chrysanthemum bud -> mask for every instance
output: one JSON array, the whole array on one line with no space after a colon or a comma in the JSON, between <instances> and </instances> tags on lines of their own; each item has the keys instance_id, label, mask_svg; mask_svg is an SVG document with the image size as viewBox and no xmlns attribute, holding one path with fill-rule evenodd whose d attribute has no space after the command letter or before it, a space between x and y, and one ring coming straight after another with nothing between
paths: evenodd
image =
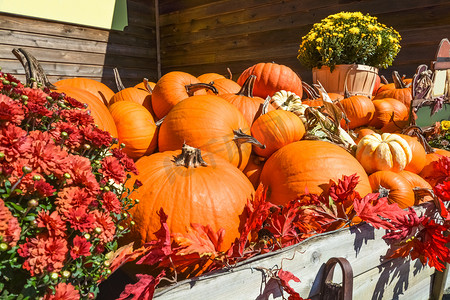
<instances>
[{"instance_id":1,"label":"chrysanthemum bud","mask_svg":"<svg viewBox=\"0 0 450 300\"><path fill-rule=\"evenodd\" d=\"M37 181L41 180L42 177L40 175L36 174L37 175L34 175L32 179L35 181Z\"/></svg>"},{"instance_id":2,"label":"chrysanthemum bud","mask_svg":"<svg viewBox=\"0 0 450 300\"><path fill-rule=\"evenodd\" d=\"M58 273L54 272L50 273L50 278L53 280L57 280L59 276Z\"/></svg>"},{"instance_id":3,"label":"chrysanthemum bud","mask_svg":"<svg viewBox=\"0 0 450 300\"><path fill-rule=\"evenodd\" d=\"M32 168L28 166L23 166L22 170L24 174L28 174L32 172Z\"/></svg>"},{"instance_id":4,"label":"chrysanthemum bud","mask_svg":"<svg viewBox=\"0 0 450 300\"><path fill-rule=\"evenodd\" d=\"M50 101L54 99L50 96L47 96L46 99L48 101Z\"/></svg>"},{"instance_id":5,"label":"chrysanthemum bud","mask_svg":"<svg viewBox=\"0 0 450 300\"><path fill-rule=\"evenodd\" d=\"M63 131L62 133L61 131L61 135L64 139L65 138L68 136L68 133Z\"/></svg>"},{"instance_id":6,"label":"chrysanthemum bud","mask_svg":"<svg viewBox=\"0 0 450 300\"><path fill-rule=\"evenodd\" d=\"M135 204L139 204L140 200L139 199L135 199L134 202Z\"/></svg>"},{"instance_id":7,"label":"chrysanthemum bud","mask_svg":"<svg viewBox=\"0 0 450 300\"><path fill-rule=\"evenodd\" d=\"M110 191L110 190L109 186L104 186L103 190L104 188L104 191L108 191L106 192Z\"/></svg>"},{"instance_id":8,"label":"chrysanthemum bud","mask_svg":"<svg viewBox=\"0 0 450 300\"><path fill-rule=\"evenodd\" d=\"M12 82L11 84L13 87L17 87L18 84L16 82Z\"/></svg>"},{"instance_id":9,"label":"chrysanthemum bud","mask_svg":"<svg viewBox=\"0 0 450 300\"><path fill-rule=\"evenodd\" d=\"M135 221L130 221L130 225L133 226L135 225Z\"/></svg>"},{"instance_id":10,"label":"chrysanthemum bud","mask_svg":"<svg viewBox=\"0 0 450 300\"><path fill-rule=\"evenodd\" d=\"M22 95L21 98L23 100L27 100L30 98L28 96L24 95Z\"/></svg>"},{"instance_id":11,"label":"chrysanthemum bud","mask_svg":"<svg viewBox=\"0 0 450 300\"><path fill-rule=\"evenodd\" d=\"M104 263L104 266L109 267L110 266L110 262L108 261L104 261L103 265Z\"/></svg>"},{"instance_id":12,"label":"chrysanthemum bud","mask_svg":"<svg viewBox=\"0 0 450 300\"><path fill-rule=\"evenodd\" d=\"M91 236L89 233L85 233L87 234L84 234L84 237L87 239L85 240L90 240Z\"/></svg>"},{"instance_id":13,"label":"chrysanthemum bud","mask_svg":"<svg viewBox=\"0 0 450 300\"><path fill-rule=\"evenodd\" d=\"M124 229L124 227L120 225L116 228L120 231L123 231Z\"/></svg>"},{"instance_id":14,"label":"chrysanthemum bud","mask_svg":"<svg viewBox=\"0 0 450 300\"><path fill-rule=\"evenodd\" d=\"M3 83L5 85L9 85L10 83L10 81L6 80L4 80Z\"/></svg>"},{"instance_id":15,"label":"chrysanthemum bud","mask_svg":"<svg viewBox=\"0 0 450 300\"><path fill-rule=\"evenodd\" d=\"M69 278L71 276L71 272L67 270L64 270L61 275L62 275L63 278Z\"/></svg>"},{"instance_id":16,"label":"chrysanthemum bud","mask_svg":"<svg viewBox=\"0 0 450 300\"><path fill-rule=\"evenodd\" d=\"M128 213L127 212L123 212L123 214L122 214L124 218L127 218L128 217Z\"/></svg>"},{"instance_id":17,"label":"chrysanthemum bud","mask_svg":"<svg viewBox=\"0 0 450 300\"><path fill-rule=\"evenodd\" d=\"M36 80L36 79L32 77L29 79L31 82L35 82Z\"/></svg>"},{"instance_id":18,"label":"chrysanthemum bud","mask_svg":"<svg viewBox=\"0 0 450 300\"><path fill-rule=\"evenodd\" d=\"M8 244L3 242L1 243L0 244L0 251L4 251L8 250Z\"/></svg>"},{"instance_id":19,"label":"chrysanthemum bud","mask_svg":"<svg viewBox=\"0 0 450 300\"><path fill-rule=\"evenodd\" d=\"M2 160L5 156L6 155L2 152L0 152L0 160Z\"/></svg>"},{"instance_id":20,"label":"chrysanthemum bud","mask_svg":"<svg viewBox=\"0 0 450 300\"><path fill-rule=\"evenodd\" d=\"M71 177L72 176L68 173L64 173L64 177L67 179L70 179Z\"/></svg>"},{"instance_id":21,"label":"chrysanthemum bud","mask_svg":"<svg viewBox=\"0 0 450 300\"><path fill-rule=\"evenodd\" d=\"M124 148L126 145L123 143L121 143L120 146L120 148Z\"/></svg>"},{"instance_id":22,"label":"chrysanthemum bud","mask_svg":"<svg viewBox=\"0 0 450 300\"><path fill-rule=\"evenodd\" d=\"M107 269L106 272L109 276L112 272L110 269Z\"/></svg>"},{"instance_id":23,"label":"chrysanthemum bud","mask_svg":"<svg viewBox=\"0 0 450 300\"><path fill-rule=\"evenodd\" d=\"M97 226L94 230L95 233L97 234L101 234L102 232L102 228L98 227Z\"/></svg>"},{"instance_id":24,"label":"chrysanthemum bud","mask_svg":"<svg viewBox=\"0 0 450 300\"><path fill-rule=\"evenodd\" d=\"M39 204L39 202L35 199L31 199L27 202L27 206L30 208L33 208L38 206Z\"/></svg>"},{"instance_id":25,"label":"chrysanthemum bud","mask_svg":"<svg viewBox=\"0 0 450 300\"><path fill-rule=\"evenodd\" d=\"M83 144L83 148L87 150L88 150L92 147L88 144Z\"/></svg>"}]
</instances>

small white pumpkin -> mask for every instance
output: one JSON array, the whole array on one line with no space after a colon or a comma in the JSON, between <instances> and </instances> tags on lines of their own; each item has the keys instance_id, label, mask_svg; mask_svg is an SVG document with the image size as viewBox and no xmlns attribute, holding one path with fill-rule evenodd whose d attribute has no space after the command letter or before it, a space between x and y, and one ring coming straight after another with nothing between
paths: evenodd
<instances>
[{"instance_id":1,"label":"small white pumpkin","mask_svg":"<svg viewBox=\"0 0 450 300\"><path fill-rule=\"evenodd\" d=\"M305 123L306 119L304 115L306 108L310 106L302 103L302 98L295 94L289 91L281 90L274 94L271 98L270 102L276 109L280 109L292 112L299 116L301 120Z\"/></svg>"},{"instance_id":2,"label":"small white pumpkin","mask_svg":"<svg viewBox=\"0 0 450 300\"><path fill-rule=\"evenodd\" d=\"M402 171L405 167L412 159L412 151L407 141L398 135L389 133L377 134L379 133L373 133L363 137L357 145L356 157L368 174L378 171L387 170L397 172Z\"/></svg>"}]
</instances>

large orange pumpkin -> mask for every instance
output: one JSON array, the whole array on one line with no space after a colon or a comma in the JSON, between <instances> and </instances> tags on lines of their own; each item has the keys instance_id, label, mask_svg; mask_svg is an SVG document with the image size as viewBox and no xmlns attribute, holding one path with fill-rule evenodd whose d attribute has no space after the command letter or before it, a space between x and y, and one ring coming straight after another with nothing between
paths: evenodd
<instances>
[{"instance_id":1,"label":"large orange pumpkin","mask_svg":"<svg viewBox=\"0 0 450 300\"><path fill-rule=\"evenodd\" d=\"M206 84L202 83L194 76L188 73L176 71L172 71L162 76L157 82L152 91L152 104L153 110L158 119L162 118L179 102L193 95L206 95L205 88Z\"/></svg>"},{"instance_id":2,"label":"large orange pumpkin","mask_svg":"<svg viewBox=\"0 0 450 300\"><path fill-rule=\"evenodd\" d=\"M247 78L244 84L241 88L237 93L219 94L220 97L226 100L235 106L244 116L249 125L253 124L255 120L261 113L262 106L265 100L259 97L254 97L253 94L254 83L256 79L256 76L252 75ZM270 103L268 106L268 111L276 110Z\"/></svg>"},{"instance_id":3,"label":"large orange pumpkin","mask_svg":"<svg viewBox=\"0 0 450 300\"><path fill-rule=\"evenodd\" d=\"M250 136L250 130L249 125L240 111L233 105L218 96L210 95L199 95L190 97L174 106L162 123L159 132L158 143L160 151L175 150L180 148L185 143L202 150L215 154L227 160L240 169L244 169L251 153L252 145L246 142L254 139Z\"/></svg>"},{"instance_id":4,"label":"large orange pumpkin","mask_svg":"<svg viewBox=\"0 0 450 300\"><path fill-rule=\"evenodd\" d=\"M292 69L287 66L274 63L258 63L244 70L236 82L242 86L246 80L251 75L256 75L257 77L254 89L254 95L264 99L268 96L272 96L277 92L281 90L291 91L300 97L302 97L303 91L302 83L301 79Z\"/></svg>"},{"instance_id":5,"label":"large orange pumpkin","mask_svg":"<svg viewBox=\"0 0 450 300\"><path fill-rule=\"evenodd\" d=\"M357 95L353 96L348 96L336 103L342 109L349 121L348 126L349 129L353 129L362 126L367 125L373 117L375 110L374 106L371 99L365 96ZM346 128L346 124L345 120L341 120L341 127Z\"/></svg>"},{"instance_id":6,"label":"large orange pumpkin","mask_svg":"<svg viewBox=\"0 0 450 300\"><path fill-rule=\"evenodd\" d=\"M123 143L126 145L123 149L126 154L133 159L137 159L145 155L153 153L157 146L157 128L150 112L143 106L137 103L129 101L120 101L113 104L108 108L115 122L118 132L119 143Z\"/></svg>"},{"instance_id":7,"label":"large orange pumpkin","mask_svg":"<svg viewBox=\"0 0 450 300\"><path fill-rule=\"evenodd\" d=\"M69 86L77 88L88 91L96 96L107 106L112 96L114 96L114 91L104 84L98 81L92 79L86 78L81 78L77 77L75 78L69 78L60 80L52 84L58 87L61 86Z\"/></svg>"},{"instance_id":8,"label":"large orange pumpkin","mask_svg":"<svg viewBox=\"0 0 450 300\"><path fill-rule=\"evenodd\" d=\"M412 96L412 89L410 86L406 86L405 84L398 75L399 74L395 71L393 72L394 88L392 89L388 88L384 86L383 87L384 90L377 93L374 98L375 99L393 98L398 100L405 104L408 109L410 108L410 104L413 97Z\"/></svg>"},{"instance_id":9,"label":"large orange pumpkin","mask_svg":"<svg viewBox=\"0 0 450 300\"><path fill-rule=\"evenodd\" d=\"M400 208L406 208L415 205L415 197L411 185L408 180L398 173L390 171L377 171L369 176L369 180L373 191L374 192L380 193L381 196L385 196L390 203L397 203Z\"/></svg>"},{"instance_id":10,"label":"large orange pumpkin","mask_svg":"<svg viewBox=\"0 0 450 300\"><path fill-rule=\"evenodd\" d=\"M114 120L111 115L106 105L97 97L88 91L70 86L66 86L60 85L56 91L60 93L64 93L68 96L76 99L79 101L88 105L87 110L89 110L92 117L93 117L94 121L98 128L109 132L114 138L118 138L118 134L116 126Z\"/></svg>"},{"instance_id":11,"label":"large orange pumpkin","mask_svg":"<svg viewBox=\"0 0 450 300\"><path fill-rule=\"evenodd\" d=\"M137 103L141 105L146 108L149 112L152 112L151 102L152 96L147 90L145 90L138 88L133 87L129 87L122 90L116 93L111 99L109 103L109 105L111 105L117 102L122 101L129 101Z\"/></svg>"},{"instance_id":12,"label":"large orange pumpkin","mask_svg":"<svg viewBox=\"0 0 450 300\"><path fill-rule=\"evenodd\" d=\"M199 150L185 145L182 150L161 152L140 158L135 164L140 173L129 180L131 186L137 178L144 184L131 195L141 201L130 212L136 224L126 239L135 241L136 247L155 238L154 234L160 227L160 221L156 214L162 207L168 216L167 223L171 233L186 233L194 222L204 225L210 225L215 232L222 228L226 230L222 249L226 250L240 234L239 229L244 218L242 214L247 201L253 196L254 192L253 186L244 174L224 159L213 154L203 152L203 160Z\"/></svg>"},{"instance_id":13,"label":"large orange pumpkin","mask_svg":"<svg viewBox=\"0 0 450 300\"><path fill-rule=\"evenodd\" d=\"M359 177L359 182L356 189L363 197L372 191L366 173L358 161L348 152L339 146L329 142L312 140L302 140L287 145L275 152L265 163L261 175L261 181L268 189L267 200L277 205L284 205L290 201L307 192L315 193L319 194L328 189L330 179L336 182L344 175L350 175L357 174Z\"/></svg>"}]
</instances>

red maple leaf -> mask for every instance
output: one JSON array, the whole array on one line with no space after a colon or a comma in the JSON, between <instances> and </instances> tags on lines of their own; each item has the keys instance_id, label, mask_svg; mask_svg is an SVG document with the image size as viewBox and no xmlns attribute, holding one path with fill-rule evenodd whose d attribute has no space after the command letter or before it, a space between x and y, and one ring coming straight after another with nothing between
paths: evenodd
<instances>
[{"instance_id":1,"label":"red maple leaf","mask_svg":"<svg viewBox=\"0 0 450 300\"><path fill-rule=\"evenodd\" d=\"M363 220L369 223L374 227L378 229L380 228L396 230L395 224L398 222L399 217L400 219L408 213L399 207L397 203L389 204L386 197L378 198L379 194L377 193L371 193L362 198L355 198L354 204L354 208L358 216Z\"/></svg>"},{"instance_id":2,"label":"red maple leaf","mask_svg":"<svg viewBox=\"0 0 450 300\"><path fill-rule=\"evenodd\" d=\"M162 207L158 213L157 213L160 218L161 227L155 234L157 240L153 240L143 245L147 248L147 253L135 264L143 264L152 265L160 262L166 259L171 255L173 251L171 245L171 241L170 232L167 223L167 216L164 211Z\"/></svg>"},{"instance_id":3,"label":"red maple leaf","mask_svg":"<svg viewBox=\"0 0 450 300\"><path fill-rule=\"evenodd\" d=\"M437 154L440 158L437 160L432 162L433 170L433 172L425 179L431 179L437 183L441 183L444 181L448 180L450 176L450 157L445 156Z\"/></svg>"},{"instance_id":4,"label":"red maple leaf","mask_svg":"<svg viewBox=\"0 0 450 300\"><path fill-rule=\"evenodd\" d=\"M266 230L270 232L272 236L277 242L274 249L281 248L298 243L301 239L295 225L297 220L299 216L299 211L300 201L295 200L288 203L285 207L281 208L281 209L277 207L272 209L272 213L268 217L265 222L264 230Z\"/></svg>"},{"instance_id":5,"label":"red maple leaf","mask_svg":"<svg viewBox=\"0 0 450 300\"><path fill-rule=\"evenodd\" d=\"M299 293L295 292L295 290L290 286L289 282L290 280L294 280L294 282L300 282L299 278L295 276L295 275L288 271L284 271L283 269L279 269L277 273L277 277L280 281L281 287L282 285L283 290L289 294L288 300L308 300L301 297L300 297Z\"/></svg>"},{"instance_id":6,"label":"red maple leaf","mask_svg":"<svg viewBox=\"0 0 450 300\"><path fill-rule=\"evenodd\" d=\"M146 252L146 247L143 246L135 250L133 250L133 246L134 242L132 242L128 244L121 247L115 251L110 254L109 253L109 257L108 261L110 265L109 269L113 272L115 271L123 265L128 262L136 260L137 258Z\"/></svg>"},{"instance_id":7,"label":"red maple leaf","mask_svg":"<svg viewBox=\"0 0 450 300\"><path fill-rule=\"evenodd\" d=\"M425 217L418 217L414 209L410 208L408 214L402 216L397 219L395 223L391 223L395 228L388 231L382 238L391 243L396 243L403 240L408 238L416 234L424 218Z\"/></svg>"},{"instance_id":8,"label":"red maple leaf","mask_svg":"<svg viewBox=\"0 0 450 300\"><path fill-rule=\"evenodd\" d=\"M153 296L156 286L159 284L160 280L165 274L164 269L156 278L150 275L144 274L135 274L139 281L134 284L127 284L117 300L152 300Z\"/></svg>"},{"instance_id":9,"label":"red maple leaf","mask_svg":"<svg viewBox=\"0 0 450 300\"><path fill-rule=\"evenodd\" d=\"M343 175L342 179L338 179L338 184L331 180L330 181L330 186L328 191L328 195L333 199L335 203L340 203L344 202L348 200L352 197L356 197L355 193L359 195L355 190L356 187L359 181L359 177L356 173L349 176Z\"/></svg>"},{"instance_id":10,"label":"red maple leaf","mask_svg":"<svg viewBox=\"0 0 450 300\"><path fill-rule=\"evenodd\" d=\"M179 247L175 249L178 255L185 255L189 254L196 253L201 257L206 255L209 256L217 256L221 249L222 244L225 233L225 230L222 228L218 230L220 231L214 232L210 225L204 226L200 224L191 224L191 228L189 228L188 232L184 234L176 233L172 234L174 241Z\"/></svg>"},{"instance_id":11,"label":"red maple leaf","mask_svg":"<svg viewBox=\"0 0 450 300\"><path fill-rule=\"evenodd\" d=\"M438 184L434 187L434 191L437 196L442 200L445 201L450 201L450 180L446 181L442 181L444 182Z\"/></svg>"}]
</instances>

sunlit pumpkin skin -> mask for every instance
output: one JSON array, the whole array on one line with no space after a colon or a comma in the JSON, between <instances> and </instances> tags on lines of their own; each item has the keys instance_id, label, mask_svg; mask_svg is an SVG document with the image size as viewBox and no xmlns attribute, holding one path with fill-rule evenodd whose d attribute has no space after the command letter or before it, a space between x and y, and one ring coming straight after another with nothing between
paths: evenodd
<instances>
[{"instance_id":1,"label":"sunlit pumpkin skin","mask_svg":"<svg viewBox=\"0 0 450 300\"><path fill-rule=\"evenodd\" d=\"M253 97L253 92L254 82L256 78L254 75L248 78L247 80L237 93L218 94L220 97L226 100L233 105L242 113L246 120L250 126L254 121L261 113L261 108L264 103L264 99L257 97ZM268 111L276 110L270 103L268 106Z\"/></svg>"},{"instance_id":2,"label":"sunlit pumpkin skin","mask_svg":"<svg viewBox=\"0 0 450 300\"><path fill-rule=\"evenodd\" d=\"M147 81L143 81L139 83L134 86L136 88L141 90L148 91L147 86L146 87L147 83L152 91L153 89L156 84L155 82L149 82L151 81L145 82Z\"/></svg>"},{"instance_id":3,"label":"sunlit pumpkin skin","mask_svg":"<svg viewBox=\"0 0 450 300\"><path fill-rule=\"evenodd\" d=\"M137 159L145 155L148 155L154 152L157 146L157 128L150 112L143 106L137 103L129 101L120 101L113 104L108 108L115 122L118 133L119 143L125 144L123 150L130 158Z\"/></svg>"},{"instance_id":4,"label":"sunlit pumpkin skin","mask_svg":"<svg viewBox=\"0 0 450 300\"><path fill-rule=\"evenodd\" d=\"M276 151L286 145L300 140L305 135L305 126L299 117L290 111L280 110L274 110L262 115L256 119L251 128L251 134L261 143L267 147L263 149L254 146L253 151L258 155L267 158L271 156Z\"/></svg>"},{"instance_id":5,"label":"sunlit pumpkin skin","mask_svg":"<svg viewBox=\"0 0 450 300\"><path fill-rule=\"evenodd\" d=\"M409 109L412 98L412 91L411 87L397 87L393 89L387 89L377 93L374 98L375 99L393 98L398 100L404 104L405 104L408 109Z\"/></svg>"},{"instance_id":6,"label":"sunlit pumpkin skin","mask_svg":"<svg viewBox=\"0 0 450 300\"><path fill-rule=\"evenodd\" d=\"M407 141L398 135L386 133L381 134L373 133L363 137L358 143L355 157L362 165L368 174L378 171L384 170L388 170L396 172L403 170L412 158L412 151Z\"/></svg>"},{"instance_id":7,"label":"sunlit pumpkin skin","mask_svg":"<svg viewBox=\"0 0 450 300\"><path fill-rule=\"evenodd\" d=\"M135 163L140 174L129 179L129 188L138 179L144 184L132 194L132 199L139 199L140 203L133 208L130 212L136 224L126 239L132 241L138 246L155 238L154 234L161 226L157 213L162 207L168 216L167 223L171 233L186 233L192 223L198 223L204 225L210 225L215 233L221 228L225 228L225 236L222 249L226 250L239 235L239 228L242 224L244 216L242 214L247 201L253 197L254 189L252 185L245 175L235 167L225 160L213 154L202 152L202 156L206 165L200 164L190 165L186 167L184 163L179 163L180 150L162 152L142 157Z\"/></svg>"},{"instance_id":8,"label":"sunlit pumpkin skin","mask_svg":"<svg viewBox=\"0 0 450 300\"><path fill-rule=\"evenodd\" d=\"M69 86L59 86L56 92L63 93L70 97L74 98L79 101L88 105L87 110L89 110L92 117L93 117L94 121L98 128L109 132L114 138L118 138L118 134L116 126L114 120L111 115L106 105L97 97L91 93L85 90Z\"/></svg>"},{"instance_id":9,"label":"sunlit pumpkin skin","mask_svg":"<svg viewBox=\"0 0 450 300\"><path fill-rule=\"evenodd\" d=\"M359 176L359 182L356 189L363 197L371 192L371 187L366 173L358 161L348 152L339 146L326 141L306 140L302 140L287 145L272 154L270 158L265 162L261 176L261 181L268 189L267 200L277 205L284 205L290 201L308 192L320 194L324 191L328 190L330 179L336 182L344 175L349 176L355 174Z\"/></svg>"},{"instance_id":10,"label":"sunlit pumpkin skin","mask_svg":"<svg viewBox=\"0 0 450 300\"><path fill-rule=\"evenodd\" d=\"M255 191L258 187L260 183L260 177L264 163L264 158L260 157L256 155L252 154L249 159L248 163L243 172L245 175L250 181L255 189Z\"/></svg>"},{"instance_id":11,"label":"sunlit pumpkin skin","mask_svg":"<svg viewBox=\"0 0 450 300\"><path fill-rule=\"evenodd\" d=\"M379 100L373 100L372 102L374 106L375 109L374 114L372 118L369 123L369 126L371 126L379 129L388 124L394 111L394 108L392 104L382 99L377 99Z\"/></svg>"},{"instance_id":12,"label":"sunlit pumpkin skin","mask_svg":"<svg viewBox=\"0 0 450 300\"><path fill-rule=\"evenodd\" d=\"M353 129L362 126L367 125L374 115L375 109L371 99L365 96L355 95L340 100L337 104L343 111L346 115L349 120L348 127L349 129ZM345 120L341 120L341 127L346 128L346 124Z\"/></svg>"},{"instance_id":13,"label":"sunlit pumpkin skin","mask_svg":"<svg viewBox=\"0 0 450 300\"><path fill-rule=\"evenodd\" d=\"M390 203L397 203L399 207L403 209L415 205L415 197L411 185L408 180L398 173L390 171L378 171L368 176L373 192L380 193L381 196L386 196Z\"/></svg>"},{"instance_id":14,"label":"sunlit pumpkin skin","mask_svg":"<svg viewBox=\"0 0 450 300\"><path fill-rule=\"evenodd\" d=\"M84 90L88 91L96 96L106 105L108 105L109 101L114 94L114 91L104 84L98 81L92 79L86 78L80 78L71 78L63 79L53 83L56 86L70 86Z\"/></svg>"},{"instance_id":15,"label":"sunlit pumpkin skin","mask_svg":"<svg viewBox=\"0 0 450 300\"><path fill-rule=\"evenodd\" d=\"M361 139L365 136L376 132L373 129L365 127L360 127L356 129L355 128L354 133L355 138L354 140L357 145Z\"/></svg>"},{"instance_id":16,"label":"sunlit pumpkin skin","mask_svg":"<svg viewBox=\"0 0 450 300\"><path fill-rule=\"evenodd\" d=\"M201 82L205 83L209 83L208 84L218 79L222 79L226 78L226 77L220 74L211 72L213 73L206 73L202 74L196 78Z\"/></svg>"},{"instance_id":17,"label":"sunlit pumpkin skin","mask_svg":"<svg viewBox=\"0 0 450 300\"><path fill-rule=\"evenodd\" d=\"M445 156L450 157L450 151L435 148L433 153L427 153L426 156L426 162L424 167L420 173L418 174L427 181L430 185L435 186L437 182L436 183L436 179L432 178L435 173L434 167L433 166L433 162L437 161L443 156Z\"/></svg>"},{"instance_id":18,"label":"sunlit pumpkin skin","mask_svg":"<svg viewBox=\"0 0 450 300\"><path fill-rule=\"evenodd\" d=\"M419 175L412 172L403 170L403 171L397 173L403 176L410 184L412 189L413 188L419 188L428 189L432 190L432 186L424 179L420 176ZM425 195L421 197L419 197L415 196L415 201L414 205L418 205L425 202L431 201L434 199L429 195Z\"/></svg>"},{"instance_id":19,"label":"sunlit pumpkin skin","mask_svg":"<svg viewBox=\"0 0 450 300\"><path fill-rule=\"evenodd\" d=\"M141 89L133 87L129 87L122 90L116 93L111 99L109 103L109 105L111 105L117 102L122 101L129 101L137 103L143 106L150 112L152 111L151 101L152 97L150 93L146 90Z\"/></svg>"},{"instance_id":20,"label":"sunlit pumpkin skin","mask_svg":"<svg viewBox=\"0 0 450 300\"><path fill-rule=\"evenodd\" d=\"M163 121L159 131L158 143L160 151L177 150L185 143L202 150L215 154L227 160L243 171L248 161L252 147L250 143L236 143L235 135L234 131L240 129L246 134L250 135L250 127L241 112L233 105L218 96L210 95L191 96L177 104L169 113Z\"/></svg>"},{"instance_id":21,"label":"sunlit pumpkin skin","mask_svg":"<svg viewBox=\"0 0 450 300\"><path fill-rule=\"evenodd\" d=\"M251 75L257 75L253 94L264 99L268 96L274 95L277 91L284 90L292 92L302 98L303 90L301 78L290 68L287 66L274 63L258 63L244 70L236 82L242 86L246 79Z\"/></svg>"},{"instance_id":22,"label":"sunlit pumpkin skin","mask_svg":"<svg viewBox=\"0 0 450 300\"><path fill-rule=\"evenodd\" d=\"M412 158L410 162L405 166L404 170L412 172L416 174L420 173L424 167L426 163L426 152L423 146L416 136L414 137L403 134L397 134L401 137L407 141L411 149L412 153Z\"/></svg>"},{"instance_id":23,"label":"sunlit pumpkin skin","mask_svg":"<svg viewBox=\"0 0 450 300\"><path fill-rule=\"evenodd\" d=\"M189 97L195 95L205 95L207 94L205 90L201 89L190 92L188 87L193 84L201 83L195 76L188 73L176 71L172 71L162 76L157 82L152 91L152 104L153 110L158 119L163 118L176 104Z\"/></svg>"},{"instance_id":24,"label":"sunlit pumpkin skin","mask_svg":"<svg viewBox=\"0 0 450 300\"><path fill-rule=\"evenodd\" d=\"M216 95L229 94L235 94L239 92L241 88L241 85L230 79L224 78L220 79L217 79L213 81L212 82L212 86L214 86L217 90L218 94ZM214 92L210 90L206 90L208 94L214 94Z\"/></svg>"}]
</instances>

